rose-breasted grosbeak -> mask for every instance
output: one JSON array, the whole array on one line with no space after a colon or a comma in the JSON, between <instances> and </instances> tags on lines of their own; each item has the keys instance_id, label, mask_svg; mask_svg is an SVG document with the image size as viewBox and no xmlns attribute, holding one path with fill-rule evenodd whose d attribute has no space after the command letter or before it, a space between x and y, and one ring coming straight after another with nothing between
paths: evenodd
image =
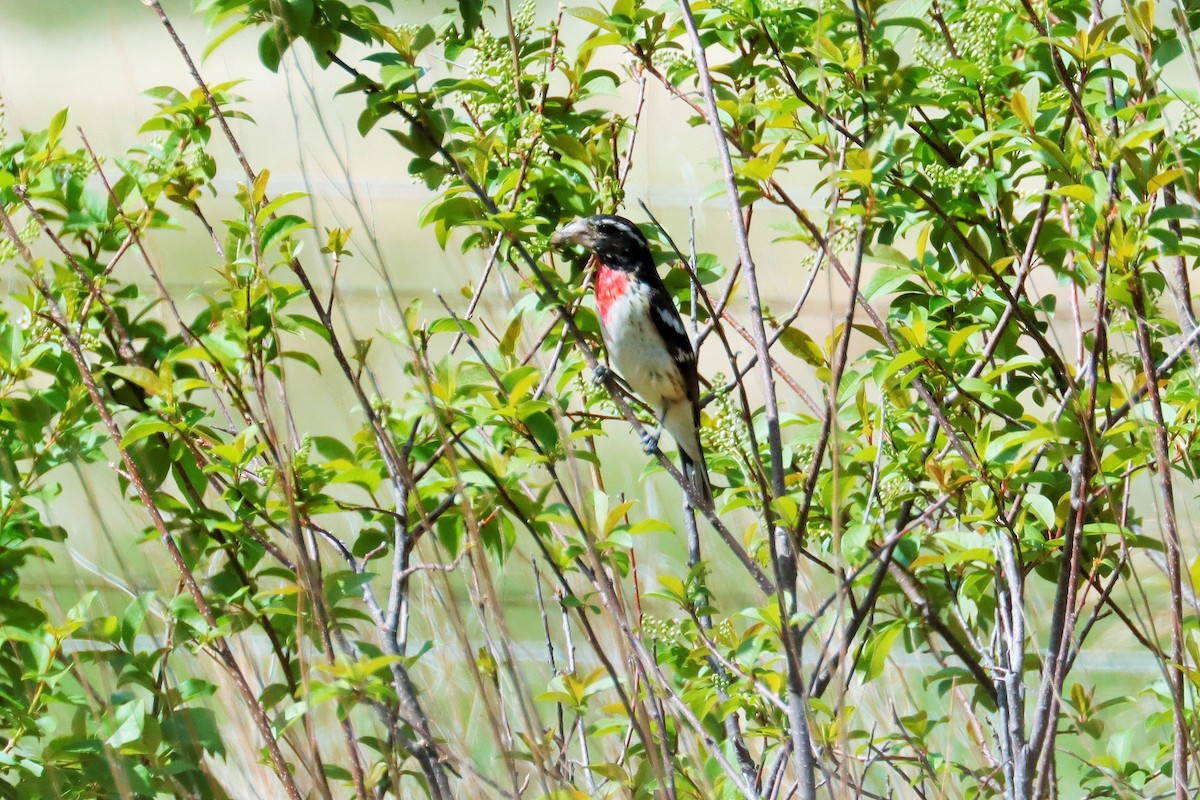
<instances>
[{"instance_id":1,"label":"rose-breasted grosbeak","mask_svg":"<svg viewBox=\"0 0 1200 800\"><path fill-rule=\"evenodd\" d=\"M594 254L599 265L595 286L596 302L610 361L629 387L658 414L658 429L643 440L648 453L656 447L664 426L679 445L682 469L704 499L711 501L711 490L699 435L700 414L698 374L696 356L679 313L656 270L647 240L633 223L619 216L597 215L573 221L556 232L551 243L556 246L572 243L584 246Z\"/></svg>"}]
</instances>

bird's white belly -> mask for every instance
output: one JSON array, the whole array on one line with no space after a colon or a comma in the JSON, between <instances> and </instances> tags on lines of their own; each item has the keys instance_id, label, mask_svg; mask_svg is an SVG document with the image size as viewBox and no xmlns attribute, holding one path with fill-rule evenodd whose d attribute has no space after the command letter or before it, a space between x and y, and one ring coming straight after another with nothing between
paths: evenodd
<instances>
[{"instance_id":1,"label":"bird's white belly","mask_svg":"<svg viewBox=\"0 0 1200 800\"><path fill-rule=\"evenodd\" d=\"M670 354L652 320L648 292L629 291L623 301L609 307L607 317L602 320L611 363L633 391L657 413L668 403L685 399L686 393L680 379L680 370Z\"/></svg>"}]
</instances>

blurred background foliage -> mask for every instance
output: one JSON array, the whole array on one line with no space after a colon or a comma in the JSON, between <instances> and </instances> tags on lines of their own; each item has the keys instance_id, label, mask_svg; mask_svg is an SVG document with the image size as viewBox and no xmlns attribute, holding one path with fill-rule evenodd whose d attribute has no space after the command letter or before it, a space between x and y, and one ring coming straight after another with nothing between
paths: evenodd
<instances>
[{"instance_id":1,"label":"blurred background foliage","mask_svg":"<svg viewBox=\"0 0 1200 800\"><path fill-rule=\"evenodd\" d=\"M112 104L113 125L27 109L57 98L46 63L80 57L29 38L4 49L44 86L36 98L7 76L0 153L0 257L7 294L0 307L0 795L16 798L271 797L1192 797L1198 778L1195 473L1198 349L1191 278L1198 247L1195 10L1142 2L728 2L564 7L297 0L114 3L110 20L35 19L13 8L11 30L101 25L158 55L127 120L106 80L75 80ZM642 455L633 445L651 410L590 380L603 352L584 258L548 252L549 235L567 219L617 210L643 224L700 349L706 396L704 435L717 496L713 508L679 509L678 474L664 454Z\"/></svg>"}]
</instances>

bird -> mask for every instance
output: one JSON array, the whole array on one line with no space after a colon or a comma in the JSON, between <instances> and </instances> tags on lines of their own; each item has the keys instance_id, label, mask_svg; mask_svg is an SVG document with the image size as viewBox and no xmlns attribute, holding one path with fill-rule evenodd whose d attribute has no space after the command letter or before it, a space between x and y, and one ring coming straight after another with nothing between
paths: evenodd
<instances>
[{"instance_id":1,"label":"bird","mask_svg":"<svg viewBox=\"0 0 1200 800\"><path fill-rule=\"evenodd\" d=\"M609 360L625 384L657 414L657 428L642 438L647 454L656 449L664 427L678 444L682 470L706 504L712 505L712 493L700 437L699 379L696 355L679 313L656 268L648 242L635 224L620 216L601 214L577 219L560 228L552 237L551 246L581 245L594 255L598 264L594 293ZM597 380L605 378L603 370Z\"/></svg>"}]
</instances>

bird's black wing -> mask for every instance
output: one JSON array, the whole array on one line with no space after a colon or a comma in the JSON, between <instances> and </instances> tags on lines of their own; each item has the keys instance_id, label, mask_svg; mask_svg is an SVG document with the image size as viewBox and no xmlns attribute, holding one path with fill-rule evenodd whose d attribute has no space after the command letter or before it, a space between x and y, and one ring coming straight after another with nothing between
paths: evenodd
<instances>
[{"instance_id":1,"label":"bird's black wing","mask_svg":"<svg viewBox=\"0 0 1200 800\"><path fill-rule=\"evenodd\" d=\"M697 358L683 321L673 300L657 272L653 271L650 275L645 276L644 280L650 288L651 309L650 314L653 323L672 358L678 365L683 376L688 397L694 406L697 425L699 421L699 391Z\"/></svg>"}]
</instances>

